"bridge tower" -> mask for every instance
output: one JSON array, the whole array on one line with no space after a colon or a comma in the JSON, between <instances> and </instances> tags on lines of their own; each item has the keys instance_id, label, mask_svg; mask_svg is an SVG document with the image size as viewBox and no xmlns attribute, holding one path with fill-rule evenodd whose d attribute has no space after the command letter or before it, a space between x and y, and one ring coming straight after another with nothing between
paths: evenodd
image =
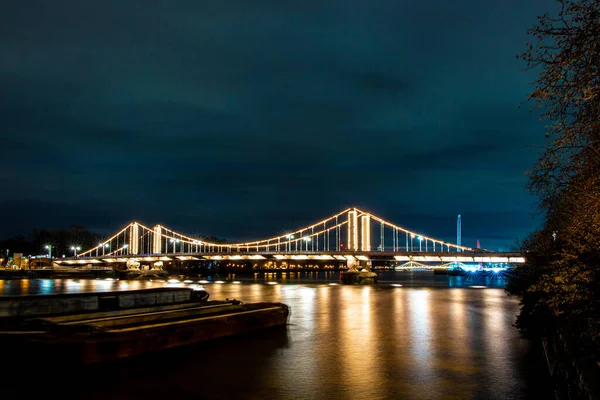
<instances>
[{"instance_id":1,"label":"bridge tower","mask_svg":"<svg viewBox=\"0 0 600 400\"><path fill-rule=\"evenodd\" d=\"M161 253L162 233L162 229L160 225L156 225L154 228L153 249L153 254L159 254Z\"/></svg>"},{"instance_id":2,"label":"bridge tower","mask_svg":"<svg viewBox=\"0 0 600 400\"><path fill-rule=\"evenodd\" d=\"M371 251L370 234L370 215L366 214L361 217L361 251Z\"/></svg>"},{"instance_id":3,"label":"bridge tower","mask_svg":"<svg viewBox=\"0 0 600 400\"><path fill-rule=\"evenodd\" d=\"M461 246L461 215L459 214L457 218L457 246ZM462 251L460 250L462 249L457 249L458 252Z\"/></svg>"},{"instance_id":4,"label":"bridge tower","mask_svg":"<svg viewBox=\"0 0 600 400\"><path fill-rule=\"evenodd\" d=\"M129 254L136 255L139 253L139 226L137 222L135 222L130 226L129 239L128 247L129 249Z\"/></svg>"},{"instance_id":5,"label":"bridge tower","mask_svg":"<svg viewBox=\"0 0 600 400\"><path fill-rule=\"evenodd\" d=\"M358 250L358 228L357 211L358 210L354 209L348 212L348 250L354 250L354 251Z\"/></svg>"}]
</instances>

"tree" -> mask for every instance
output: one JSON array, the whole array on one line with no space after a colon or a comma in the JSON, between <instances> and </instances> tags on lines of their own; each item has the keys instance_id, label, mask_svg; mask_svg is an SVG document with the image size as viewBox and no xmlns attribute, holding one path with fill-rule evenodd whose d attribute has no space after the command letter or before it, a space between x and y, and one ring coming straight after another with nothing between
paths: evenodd
<instances>
[{"instance_id":1,"label":"tree","mask_svg":"<svg viewBox=\"0 0 600 400\"><path fill-rule=\"evenodd\" d=\"M545 219L543 226L525 241L523 249L534 255L515 276L508 288L509 292L523 295L522 306L516 325L525 334L542 335L553 329L567 330L578 339L586 356L598 359L600 355L600 254L600 0L558 0L560 11L555 15L544 14L528 33L536 38L521 56L529 68L540 72L530 97L542 111L542 119L546 121L547 146L529 174L529 189L538 196Z\"/></svg>"},{"instance_id":2,"label":"tree","mask_svg":"<svg viewBox=\"0 0 600 400\"><path fill-rule=\"evenodd\" d=\"M552 212L557 206L563 193L578 176L581 171L594 171L600 161L600 2L596 0L558 0L561 9L556 17L546 14L540 17L538 24L529 30L529 35L534 36L536 40L535 44L529 43L526 51L519 56L527 63L528 69L542 69L530 97L543 110L542 117L547 123L546 135L549 139L547 148L530 173L530 189L540 197L542 208L547 212Z\"/></svg>"},{"instance_id":3,"label":"tree","mask_svg":"<svg viewBox=\"0 0 600 400\"><path fill-rule=\"evenodd\" d=\"M52 246L52 256L55 257L72 254L71 247L76 246L85 249L94 247L101 240L100 236L91 232L82 226L75 225L70 227L51 231L46 229L35 229L30 232L27 237L21 236L11 239L0 241L0 249L10 249L10 253L21 252L27 255L34 255L47 254L48 250L45 246Z\"/></svg>"}]
</instances>

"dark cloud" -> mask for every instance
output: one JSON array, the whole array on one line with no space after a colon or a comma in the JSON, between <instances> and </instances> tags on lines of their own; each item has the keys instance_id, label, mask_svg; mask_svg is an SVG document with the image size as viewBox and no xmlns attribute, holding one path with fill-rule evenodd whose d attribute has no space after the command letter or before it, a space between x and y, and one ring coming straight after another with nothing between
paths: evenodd
<instances>
[{"instance_id":1,"label":"dark cloud","mask_svg":"<svg viewBox=\"0 0 600 400\"><path fill-rule=\"evenodd\" d=\"M200 232L232 238L254 238L285 231L356 204L405 226L447 240L453 239L456 214L463 213L465 240L480 239L491 247L509 246L535 227L533 198L524 191L524 172L537 158L531 147L543 143L543 127L534 116L516 109L526 97L533 79L514 58L527 41L526 31L538 15L554 7L552 0L491 2L430 0L414 3L380 0L374 2L258 1L225 0L219 2L110 0L95 4L73 0L10 0L0 3L0 131L2 135L0 182L8 195L0 206L5 214L0 235L7 236L37 227L80 224L109 231L137 218L149 225L159 223L189 232Z\"/></svg>"}]
</instances>

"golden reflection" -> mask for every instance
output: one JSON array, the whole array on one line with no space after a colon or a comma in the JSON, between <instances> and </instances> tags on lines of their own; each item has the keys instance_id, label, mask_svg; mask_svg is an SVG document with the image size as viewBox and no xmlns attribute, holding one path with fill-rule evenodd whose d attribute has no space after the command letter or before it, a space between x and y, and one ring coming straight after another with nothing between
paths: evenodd
<instances>
[{"instance_id":1,"label":"golden reflection","mask_svg":"<svg viewBox=\"0 0 600 400\"><path fill-rule=\"evenodd\" d=\"M21 290L21 294L29 294L29 290L30 284L28 279L21 279L20 286Z\"/></svg>"},{"instance_id":2,"label":"golden reflection","mask_svg":"<svg viewBox=\"0 0 600 400\"><path fill-rule=\"evenodd\" d=\"M273 294L277 297L281 297L282 291L282 285L271 285L272 287Z\"/></svg>"},{"instance_id":3,"label":"golden reflection","mask_svg":"<svg viewBox=\"0 0 600 400\"><path fill-rule=\"evenodd\" d=\"M323 310L318 313L319 317L319 329L327 334L330 334L331 322L330 324L331 318L331 314ZM322 286L318 288L317 298L319 304L330 304L331 300L330 291L335 289L327 286Z\"/></svg>"},{"instance_id":4,"label":"golden reflection","mask_svg":"<svg viewBox=\"0 0 600 400\"><path fill-rule=\"evenodd\" d=\"M131 289L140 289L142 285L143 284L139 281L134 281L132 282L131 283ZM147 286L146 284L145 286Z\"/></svg>"},{"instance_id":5,"label":"golden reflection","mask_svg":"<svg viewBox=\"0 0 600 400\"><path fill-rule=\"evenodd\" d=\"M381 366L378 339L373 333L372 313L377 312L375 308L372 287L365 286L363 287L341 287L344 308L341 312L341 320L339 326L341 332L339 344L341 371L340 379L351 387L349 392L354 394L356 398L376 398L375 390L383 376L380 370Z\"/></svg>"},{"instance_id":6,"label":"golden reflection","mask_svg":"<svg viewBox=\"0 0 600 400\"><path fill-rule=\"evenodd\" d=\"M210 300L224 300L225 298L222 294L222 289L223 291L224 286L223 284L219 284L213 283L208 286L210 288L206 291L208 291L210 295Z\"/></svg>"},{"instance_id":7,"label":"golden reflection","mask_svg":"<svg viewBox=\"0 0 600 400\"><path fill-rule=\"evenodd\" d=\"M389 333L392 338L392 343L397 345L384 349L387 355L387 360L386 365L392 365L395 369L403 371L403 379L391 379L385 384L393 386L403 394L397 398L421 398L422 392L415 389L413 383L417 375L413 369L413 359L411 350L413 346L413 337L412 322L413 316L411 309L413 305L410 299L410 294L413 289L404 289L396 288L391 290L391 313L393 320L393 324Z\"/></svg>"},{"instance_id":8,"label":"golden reflection","mask_svg":"<svg viewBox=\"0 0 600 400\"><path fill-rule=\"evenodd\" d=\"M254 284L256 285L252 285L252 294L256 296L257 296L263 293L262 292L263 286L259 284Z\"/></svg>"},{"instance_id":9,"label":"golden reflection","mask_svg":"<svg viewBox=\"0 0 600 400\"><path fill-rule=\"evenodd\" d=\"M95 281L93 286L92 291L109 291L114 289L114 283L109 281ZM124 288L122 288L120 284L119 290Z\"/></svg>"},{"instance_id":10,"label":"golden reflection","mask_svg":"<svg viewBox=\"0 0 600 400\"><path fill-rule=\"evenodd\" d=\"M370 325L371 317L370 309L371 305L370 303L371 291L371 287L367 286L362 288L362 311L363 323L366 325Z\"/></svg>"},{"instance_id":11,"label":"golden reflection","mask_svg":"<svg viewBox=\"0 0 600 400\"><path fill-rule=\"evenodd\" d=\"M490 372L499 382L504 382L514 378L510 375L511 367L510 369L509 345L511 336L515 334L511 325L513 314L506 313L506 309L502 305L506 303L506 297L501 289L487 289L483 291L483 329L482 336L484 343L484 349L486 353L486 370ZM499 391L506 390L505 386L499 385ZM504 393L498 393L499 398L505 398Z\"/></svg>"},{"instance_id":12,"label":"golden reflection","mask_svg":"<svg viewBox=\"0 0 600 400\"><path fill-rule=\"evenodd\" d=\"M452 350L452 357L444 362L444 367L457 372L474 374L478 370L476 366L466 362L473 354L469 344L472 338L468 329L468 321L466 313L466 297L468 294L465 289L451 289L450 294L449 321L449 332L448 336L450 340L449 346ZM456 346L456 343L461 343L461 346Z\"/></svg>"},{"instance_id":13,"label":"golden reflection","mask_svg":"<svg viewBox=\"0 0 600 400\"><path fill-rule=\"evenodd\" d=\"M469 320L467 312L468 297L469 293L464 289L452 289L448 292L449 301L444 302L434 310L433 329L437 338L434 342L434 349L432 361L440 382L440 394L447 398L474 398L475 394L477 375L479 367L472 359L477 356L470 345L473 338L469 328ZM459 397L451 394L457 392L463 394ZM469 396L464 395L469 392Z\"/></svg>"},{"instance_id":14,"label":"golden reflection","mask_svg":"<svg viewBox=\"0 0 600 400\"><path fill-rule=\"evenodd\" d=\"M431 366L431 319L429 303L429 298L430 294L428 290L412 290L409 294L409 301L411 306L410 310L411 314L412 342L412 352L414 357L415 367L418 371L419 375L427 374Z\"/></svg>"},{"instance_id":15,"label":"golden reflection","mask_svg":"<svg viewBox=\"0 0 600 400\"><path fill-rule=\"evenodd\" d=\"M300 307L300 311L302 319L307 325L307 329L312 329L314 322L314 313L316 293L316 289L308 287L303 287L298 290L299 295Z\"/></svg>"},{"instance_id":16,"label":"golden reflection","mask_svg":"<svg viewBox=\"0 0 600 400\"><path fill-rule=\"evenodd\" d=\"M404 300L406 296L406 290L397 289L393 291L393 308L394 336L400 338L402 341L406 336L406 331L404 328L407 319L404 312Z\"/></svg>"},{"instance_id":17,"label":"golden reflection","mask_svg":"<svg viewBox=\"0 0 600 400\"><path fill-rule=\"evenodd\" d=\"M465 344L465 346L452 346L453 353L456 357L456 361L463 361L471 352L471 348L467 345L472 338L469 332L466 306L468 293L465 289L451 289L450 294L449 321L450 328L448 336L451 340L452 343L460 342ZM473 366L463 366L468 369ZM458 366L456 362L451 363L456 366Z\"/></svg>"}]
</instances>

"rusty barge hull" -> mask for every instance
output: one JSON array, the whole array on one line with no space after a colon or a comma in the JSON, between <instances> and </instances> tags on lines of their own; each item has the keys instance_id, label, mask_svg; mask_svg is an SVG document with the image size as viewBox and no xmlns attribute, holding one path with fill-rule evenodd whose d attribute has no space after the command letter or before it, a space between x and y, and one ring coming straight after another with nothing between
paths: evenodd
<instances>
[{"instance_id":1,"label":"rusty barge hull","mask_svg":"<svg viewBox=\"0 0 600 400\"><path fill-rule=\"evenodd\" d=\"M289 317L289 307L281 303L250 303L246 304L233 300L231 301L208 301L161 305L123 310L52 315L34 318L26 318L0 327L0 339L7 345L33 355L38 359L55 360L78 364L96 363L132 357L152 352L174 348L273 327L286 325Z\"/></svg>"},{"instance_id":2,"label":"rusty barge hull","mask_svg":"<svg viewBox=\"0 0 600 400\"><path fill-rule=\"evenodd\" d=\"M287 306L281 304L265 303L243 305L241 309L227 311L211 315L204 315L188 319L112 328L102 332L69 334L58 329L56 333L43 332L27 334L26 345L37 354L70 362L94 363L131 357L160 350L164 350L267 328L286 325L288 314Z\"/></svg>"}]
</instances>

